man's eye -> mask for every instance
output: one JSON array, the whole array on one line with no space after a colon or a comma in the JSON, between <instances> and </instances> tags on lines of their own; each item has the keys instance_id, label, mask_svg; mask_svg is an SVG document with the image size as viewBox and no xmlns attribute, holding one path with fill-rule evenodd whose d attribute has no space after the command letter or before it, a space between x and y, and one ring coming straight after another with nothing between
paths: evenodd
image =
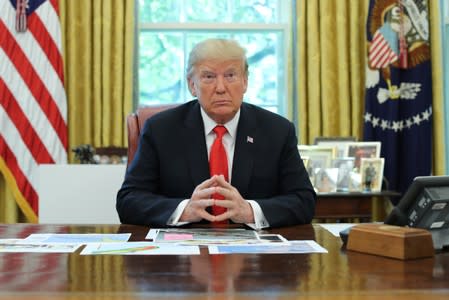
<instances>
[{"instance_id":1,"label":"man's eye","mask_svg":"<svg viewBox=\"0 0 449 300\"><path fill-rule=\"evenodd\" d=\"M212 73L204 73L203 75L202 73L202 78L208 79L212 79L216 78L216 75Z\"/></svg>"},{"instance_id":2,"label":"man's eye","mask_svg":"<svg viewBox=\"0 0 449 300\"><path fill-rule=\"evenodd\" d=\"M234 72L230 73L228 73L223 76L226 78L226 80L231 81L237 78L237 74Z\"/></svg>"}]
</instances>

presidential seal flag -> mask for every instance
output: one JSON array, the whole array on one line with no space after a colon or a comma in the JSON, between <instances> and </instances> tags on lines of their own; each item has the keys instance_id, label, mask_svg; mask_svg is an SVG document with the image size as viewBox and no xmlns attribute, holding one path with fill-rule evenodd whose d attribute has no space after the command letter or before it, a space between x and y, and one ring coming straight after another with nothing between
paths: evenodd
<instances>
[{"instance_id":1,"label":"presidential seal flag","mask_svg":"<svg viewBox=\"0 0 449 300\"><path fill-rule=\"evenodd\" d=\"M404 193L415 176L431 175L432 115L432 99L428 9L426 0L371 0L367 24L367 40L368 38L365 108L364 121L364 140L369 141L381 141L381 156L386 159L384 174L390 189Z\"/></svg>"},{"instance_id":2,"label":"presidential seal flag","mask_svg":"<svg viewBox=\"0 0 449 300\"><path fill-rule=\"evenodd\" d=\"M19 206L30 221L37 222L38 210L38 200L36 171L39 164L67 163L67 115L66 98L64 86L61 50L61 36L58 7L58 0L0 0L0 169Z\"/></svg>"}]
</instances>

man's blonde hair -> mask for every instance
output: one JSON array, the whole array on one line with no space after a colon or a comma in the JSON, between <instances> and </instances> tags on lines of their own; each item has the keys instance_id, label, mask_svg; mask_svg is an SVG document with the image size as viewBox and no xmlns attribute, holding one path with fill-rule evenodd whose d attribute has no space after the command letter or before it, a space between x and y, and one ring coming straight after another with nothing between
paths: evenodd
<instances>
[{"instance_id":1,"label":"man's blonde hair","mask_svg":"<svg viewBox=\"0 0 449 300\"><path fill-rule=\"evenodd\" d=\"M247 77L248 73L248 66L246 54L246 50L235 40L225 39L211 38L213 39L207 39L195 45L191 51L189 56L187 68L187 78L190 78L193 74L195 65L202 61L209 60L218 60L222 61L231 60L241 60L244 67L244 73Z\"/></svg>"}]
</instances>

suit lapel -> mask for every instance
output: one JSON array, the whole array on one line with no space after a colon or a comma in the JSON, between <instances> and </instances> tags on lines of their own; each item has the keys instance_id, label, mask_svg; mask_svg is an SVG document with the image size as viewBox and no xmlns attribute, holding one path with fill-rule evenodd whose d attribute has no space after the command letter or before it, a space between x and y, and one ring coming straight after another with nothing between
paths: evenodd
<instances>
[{"instance_id":1,"label":"suit lapel","mask_svg":"<svg viewBox=\"0 0 449 300\"><path fill-rule=\"evenodd\" d=\"M246 194L253 168L254 160L254 145L257 141L257 129L255 116L248 111L252 108L243 103L241 107L241 111L237 131L234 153L234 157L231 182L233 186L237 188L242 195ZM187 156L188 163L195 186L199 184L210 177L207 150L204 134L204 125L201 116L199 103L195 102L187 112L184 122L185 124L185 131L181 146L186 148L185 152Z\"/></svg>"},{"instance_id":2,"label":"suit lapel","mask_svg":"<svg viewBox=\"0 0 449 300\"><path fill-rule=\"evenodd\" d=\"M185 152L187 156L188 163L195 186L210 177L207 150L204 133L204 125L200 113L200 107L198 102L195 102L187 113L184 122L186 130L183 136L183 142L180 146L185 147Z\"/></svg>"},{"instance_id":3,"label":"suit lapel","mask_svg":"<svg viewBox=\"0 0 449 300\"><path fill-rule=\"evenodd\" d=\"M248 111L252 109L243 103L241 107L240 117L237 130L237 134L235 143L234 158L232 169L232 175L231 182L233 186L237 188L242 196L247 193L249 183L253 168L254 160L254 145L257 141L256 121L254 115Z\"/></svg>"}]
</instances>

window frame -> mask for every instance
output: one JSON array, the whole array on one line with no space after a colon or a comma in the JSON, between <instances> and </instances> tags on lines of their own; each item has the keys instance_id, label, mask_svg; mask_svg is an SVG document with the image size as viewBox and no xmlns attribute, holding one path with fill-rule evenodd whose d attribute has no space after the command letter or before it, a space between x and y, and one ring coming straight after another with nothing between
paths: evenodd
<instances>
[{"instance_id":1,"label":"window frame","mask_svg":"<svg viewBox=\"0 0 449 300\"><path fill-rule=\"evenodd\" d=\"M139 61L140 57L139 48L140 32L175 32L186 36L189 32L200 33L221 33L225 32L230 34L239 33L261 33L268 32L282 35L282 42L277 43L277 61L282 61L283 65L278 65L277 74L277 113L287 118L290 94L288 84L292 79L292 69L289 65L291 62L289 55L291 52L291 20L293 16L291 14L291 5L293 0L278 0L278 22L274 23L225 23L197 22L156 22L152 23L139 21L139 4L136 3L135 13L137 17L136 23L134 69L133 110L137 109L141 105L139 94L140 90L139 85ZM184 78L181 78L182 91L186 90L185 70L183 70ZM187 61L188 52L184 51L184 60ZM251 101L245 97L244 100ZM183 99L183 94L179 97ZM189 100L185 98L185 102Z\"/></svg>"}]
</instances>

